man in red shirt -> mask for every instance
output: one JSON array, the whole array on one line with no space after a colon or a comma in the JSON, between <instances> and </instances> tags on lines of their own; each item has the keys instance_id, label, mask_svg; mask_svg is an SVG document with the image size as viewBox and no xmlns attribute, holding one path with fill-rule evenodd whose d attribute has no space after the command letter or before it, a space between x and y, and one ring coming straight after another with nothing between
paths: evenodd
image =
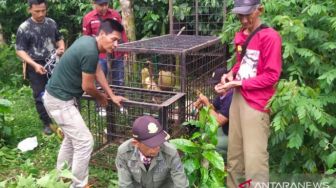
<instances>
[{"instance_id":1,"label":"man in red shirt","mask_svg":"<svg viewBox=\"0 0 336 188\"><path fill-rule=\"evenodd\" d=\"M96 0L93 2L95 9L86 14L83 19L83 35L97 36L99 31L101 21L110 18L115 20L121 23L122 19L120 15L117 11L112 9L108 7L108 0ZM123 58L124 54L116 52L110 55L112 55L111 59L113 59L112 66L112 85L123 85L124 79L124 65ZM106 77L108 72L107 54L99 54L99 61L104 73ZM121 41L118 43L123 43L128 41L125 31L122 32Z\"/></svg>"},{"instance_id":2,"label":"man in red shirt","mask_svg":"<svg viewBox=\"0 0 336 188\"><path fill-rule=\"evenodd\" d=\"M239 19L242 26L235 36L234 41L237 60L236 64L228 74L224 74L222 78L222 82L215 87L216 91L220 93L234 87L234 91L229 116L230 121L227 170L228 170L227 184L228 188L234 188L239 187L239 179L251 180L252 187L267 185L269 180L269 164L268 166L269 155L267 150L270 120L269 111L266 107L267 103L275 93L275 86L279 79L282 67L281 42L281 37L273 28L262 26L260 16L264 10L264 6L260 4L260 0L234 0L234 8L232 12L236 14Z\"/></svg>"}]
</instances>

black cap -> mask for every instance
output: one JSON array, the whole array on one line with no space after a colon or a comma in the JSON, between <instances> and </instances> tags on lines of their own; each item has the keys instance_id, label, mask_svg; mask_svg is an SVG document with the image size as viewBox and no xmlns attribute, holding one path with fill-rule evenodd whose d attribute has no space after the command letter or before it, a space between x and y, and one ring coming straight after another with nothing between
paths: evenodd
<instances>
[{"instance_id":1,"label":"black cap","mask_svg":"<svg viewBox=\"0 0 336 188\"><path fill-rule=\"evenodd\" d=\"M95 3L98 4L108 3L110 1L106 0L95 0Z\"/></svg>"},{"instance_id":2,"label":"black cap","mask_svg":"<svg viewBox=\"0 0 336 188\"><path fill-rule=\"evenodd\" d=\"M224 76L222 75L227 73L227 69L224 67L220 67L222 68L217 68L212 74L210 80L207 82L210 84L219 84L217 83L221 82L221 77Z\"/></svg>"},{"instance_id":3,"label":"black cap","mask_svg":"<svg viewBox=\"0 0 336 188\"><path fill-rule=\"evenodd\" d=\"M233 13L238 14L247 15L252 13L260 4L260 0L234 0L234 7L232 11Z\"/></svg>"},{"instance_id":4,"label":"black cap","mask_svg":"<svg viewBox=\"0 0 336 188\"><path fill-rule=\"evenodd\" d=\"M170 135L164 131L162 126L161 125L154 117L150 116L142 116L138 118L133 122L132 132L133 134L133 138L143 143L149 147L153 148L159 146L170 138Z\"/></svg>"}]
</instances>

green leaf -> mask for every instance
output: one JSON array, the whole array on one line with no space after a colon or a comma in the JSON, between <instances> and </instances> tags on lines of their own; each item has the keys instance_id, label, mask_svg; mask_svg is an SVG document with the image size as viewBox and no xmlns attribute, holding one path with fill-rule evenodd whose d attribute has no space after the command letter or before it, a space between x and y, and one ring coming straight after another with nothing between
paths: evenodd
<instances>
[{"instance_id":1,"label":"green leaf","mask_svg":"<svg viewBox=\"0 0 336 188\"><path fill-rule=\"evenodd\" d=\"M328 175L332 175L336 173L336 169L330 169L326 171L325 174Z\"/></svg>"},{"instance_id":2,"label":"green leaf","mask_svg":"<svg viewBox=\"0 0 336 188\"><path fill-rule=\"evenodd\" d=\"M328 154L327 160L327 164L328 168L332 168L336 163L336 151L334 151L334 152L329 155Z\"/></svg>"},{"instance_id":3,"label":"green leaf","mask_svg":"<svg viewBox=\"0 0 336 188\"><path fill-rule=\"evenodd\" d=\"M197 153L199 150L199 146L191 141L186 139L173 139L169 141L171 142L170 143L174 144L176 148L180 150L185 153Z\"/></svg>"},{"instance_id":4,"label":"green leaf","mask_svg":"<svg viewBox=\"0 0 336 188\"><path fill-rule=\"evenodd\" d=\"M200 171L201 169L201 180L202 184L204 184L208 181L209 177L209 170L207 168L201 167Z\"/></svg>"},{"instance_id":5,"label":"green leaf","mask_svg":"<svg viewBox=\"0 0 336 188\"><path fill-rule=\"evenodd\" d=\"M9 112L10 110L10 108L12 104L9 100L4 99L0 99L0 113L2 113Z\"/></svg>"},{"instance_id":6,"label":"green leaf","mask_svg":"<svg viewBox=\"0 0 336 188\"><path fill-rule=\"evenodd\" d=\"M294 148L299 149L302 145L303 141L304 129L303 127L299 127L298 125L291 125L293 126L293 130L291 134L288 137L289 141L288 142L287 147L292 148Z\"/></svg>"},{"instance_id":7,"label":"green leaf","mask_svg":"<svg viewBox=\"0 0 336 188\"><path fill-rule=\"evenodd\" d=\"M336 146L336 135L333 140L332 144Z\"/></svg>"},{"instance_id":8,"label":"green leaf","mask_svg":"<svg viewBox=\"0 0 336 188\"><path fill-rule=\"evenodd\" d=\"M187 173L192 173L196 170L200 168L200 163L198 158L192 158L190 159L189 159L183 162L185 163L183 163L185 170L186 168Z\"/></svg>"},{"instance_id":9,"label":"green leaf","mask_svg":"<svg viewBox=\"0 0 336 188\"><path fill-rule=\"evenodd\" d=\"M203 128L205 126L208 114L208 110L205 108L201 108L201 110L199 112L199 117L200 127Z\"/></svg>"},{"instance_id":10,"label":"green leaf","mask_svg":"<svg viewBox=\"0 0 336 188\"><path fill-rule=\"evenodd\" d=\"M224 172L224 161L221 155L215 151L206 151L201 154L211 163L209 164L211 164L216 168L221 171Z\"/></svg>"},{"instance_id":11,"label":"green leaf","mask_svg":"<svg viewBox=\"0 0 336 188\"><path fill-rule=\"evenodd\" d=\"M0 182L0 188L5 188L7 183L6 179L5 181Z\"/></svg>"},{"instance_id":12,"label":"green leaf","mask_svg":"<svg viewBox=\"0 0 336 188\"><path fill-rule=\"evenodd\" d=\"M17 186L20 187L29 187L33 188L38 186L35 186L35 178L32 177L32 175L27 176L29 177L25 177L22 175L20 175L17 180Z\"/></svg>"},{"instance_id":13,"label":"green leaf","mask_svg":"<svg viewBox=\"0 0 336 188\"><path fill-rule=\"evenodd\" d=\"M212 144L204 144L203 146L202 144L202 149L205 150L215 150L216 148L216 146Z\"/></svg>"},{"instance_id":14,"label":"green leaf","mask_svg":"<svg viewBox=\"0 0 336 188\"><path fill-rule=\"evenodd\" d=\"M74 177L70 170L66 169L64 170L62 170L59 175L59 177L68 178L69 179L73 179Z\"/></svg>"},{"instance_id":15,"label":"green leaf","mask_svg":"<svg viewBox=\"0 0 336 188\"><path fill-rule=\"evenodd\" d=\"M47 187L47 185L48 185L51 178L51 175L49 174L47 174L45 175L39 179L37 180L37 184L42 187Z\"/></svg>"},{"instance_id":16,"label":"green leaf","mask_svg":"<svg viewBox=\"0 0 336 188\"><path fill-rule=\"evenodd\" d=\"M197 132L193 133L192 137L189 139L193 140L200 137L202 134L200 132Z\"/></svg>"}]
</instances>

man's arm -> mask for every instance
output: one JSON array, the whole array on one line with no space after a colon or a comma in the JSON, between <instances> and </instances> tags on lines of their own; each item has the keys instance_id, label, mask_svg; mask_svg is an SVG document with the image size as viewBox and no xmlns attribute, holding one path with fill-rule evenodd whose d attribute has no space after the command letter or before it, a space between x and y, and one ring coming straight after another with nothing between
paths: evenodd
<instances>
[{"instance_id":1,"label":"man's arm","mask_svg":"<svg viewBox=\"0 0 336 188\"><path fill-rule=\"evenodd\" d=\"M127 163L120 155L121 154L117 154L117 156L115 162L117 168L118 178L118 184L119 188L132 188L134 187L131 173L130 173L128 168Z\"/></svg>"},{"instance_id":2,"label":"man's arm","mask_svg":"<svg viewBox=\"0 0 336 188\"><path fill-rule=\"evenodd\" d=\"M104 94L99 92L96 88L95 84L94 83L95 79L95 75L94 74L90 74L88 73L82 72L82 88L85 92L91 96L96 99L99 104L104 107L107 106L107 98Z\"/></svg>"},{"instance_id":3,"label":"man's arm","mask_svg":"<svg viewBox=\"0 0 336 188\"><path fill-rule=\"evenodd\" d=\"M46 70L43 66L35 62L25 51L21 50L17 50L16 52L17 56L19 56L23 61L27 63L32 67L33 67L36 73L41 74L41 75L46 74L47 71Z\"/></svg>"},{"instance_id":4,"label":"man's arm","mask_svg":"<svg viewBox=\"0 0 336 188\"><path fill-rule=\"evenodd\" d=\"M92 31L90 26L90 22L88 17L87 15L89 14L85 15L83 18L82 25L82 31L83 35L92 35Z\"/></svg>"},{"instance_id":5,"label":"man's arm","mask_svg":"<svg viewBox=\"0 0 336 188\"><path fill-rule=\"evenodd\" d=\"M98 83L99 83L102 88L111 99L114 103L120 107L121 107L121 102L127 99L121 96L116 96L113 92L111 88L109 86L105 76L101 68L101 66L98 62L96 73L96 79Z\"/></svg>"},{"instance_id":6,"label":"man's arm","mask_svg":"<svg viewBox=\"0 0 336 188\"><path fill-rule=\"evenodd\" d=\"M202 94L200 94L198 100L196 101L198 101L202 104L210 108L209 110L211 115L213 115L216 119L219 125L220 126L226 124L228 121L228 117L227 117L220 113L215 110L213 105L212 104L206 96ZM198 108L200 107L199 105Z\"/></svg>"},{"instance_id":7,"label":"man's arm","mask_svg":"<svg viewBox=\"0 0 336 188\"><path fill-rule=\"evenodd\" d=\"M58 56L60 56L64 53L65 49L65 44L63 39L62 39L58 41L57 40L56 45L57 47L56 52Z\"/></svg>"},{"instance_id":8,"label":"man's arm","mask_svg":"<svg viewBox=\"0 0 336 188\"><path fill-rule=\"evenodd\" d=\"M185 173L184 168L179 155L177 151L176 153L172 160L172 164L170 174L172 179L174 183L174 187L179 188L187 188L189 187L189 183Z\"/></svg>"}]
</instances>

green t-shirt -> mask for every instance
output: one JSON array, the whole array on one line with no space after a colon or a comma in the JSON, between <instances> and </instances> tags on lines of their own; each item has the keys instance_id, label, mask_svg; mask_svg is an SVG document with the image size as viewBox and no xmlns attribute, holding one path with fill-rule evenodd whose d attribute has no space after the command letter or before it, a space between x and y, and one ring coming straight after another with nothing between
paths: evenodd
<instances>
[{"instance_id":1,"label":"green t-shirt","mask_svg":"<svg viewBox=\"0 0 336 188\"><path fill-rule=\"evenodd\" d=\"M91 74L95 74L97 66L99 52L95 38L90 36L82 36L73 43L66 51L61 58L59 62L55 68L52 76L48 82L46 88L48 92L53 96L57 98L65 101L73 99L74 97L78 97L82 96L83 92L82 85L82 72Z\"/></svg>"}]
</instances>

